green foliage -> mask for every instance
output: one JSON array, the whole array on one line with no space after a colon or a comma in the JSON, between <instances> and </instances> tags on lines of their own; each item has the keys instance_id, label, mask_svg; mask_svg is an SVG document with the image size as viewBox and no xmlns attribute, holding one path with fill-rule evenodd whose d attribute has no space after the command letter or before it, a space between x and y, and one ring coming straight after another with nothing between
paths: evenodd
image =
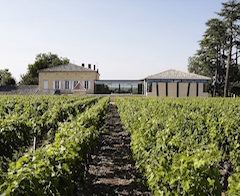
<instances>
[{"instance_id":1,"label":"green foliage","mask_svg":"<svg viewBox=\"0 0 240 196\"><path fill-rule=\"evenodd\" d=\"M156 99L126 98L117 98L116 102L120 115L122 121L125 127L131 134L131 147L136 164L147 180L148 186L155 195L220 195L221 191L219 167L223 161L230 160L234 167L234 172L238 173L240 154L240 140L239 136L240 130L239 122L240 106L240 99L208 99L204 98L192 99ZM233 187L239 183L239 178L232 177L230 181L230 186L229 191L237 195Z\"/></svg>"},{"instance_id":2,"label":"green foliage","mask_svg":"<svg viewBox=\"0 0 240 196\"><path fill-rule=\"evenodd\" d=\"M238 172L235 173L231 176L230 176L228 181L229 183L228 189L229 187L229 189L226 195L230 196L235 195L240 195L240 172L239 170L240 168L238 168Z\"/></svg>"},{"instance_id":3,"label":"green foliage","mask_svg":"<svg viewBox=\"0 0 240 196\"><path fill-rule=\"evenodd\" d=\"M1 103L0 112L0 130L1 128L0 137L0 163L3 169L6 168L7 163L11 160L17 159L19 155L29 148L29 147L33 142L33 138L36 137L38 143L41 143L44 139L48 139L50 142L54 137L57 130L60 122L68 121L72 116L76 116L79 112L80 113L84 112L87 107L89 107L98 101L100 99L97 97L87 98L83 98L59 97L39 96L35 97L29 96L1 96L0 99ZM8 100L5 102L6 98Z\"/></svg>"},{"instance_id":4,"label":"green foliage","mask_svg":"<svg viewBox=\"0 0 240 196\"><path fill-rule=\"evenodd\" d=\"M222 8L220 13L217 14L222 18L214 18L207 21L206 24L207 28L203 36L203 39L199 42L200 48L195 55L189 58L188 68L189 72L208 76L212 78L212 91L211 89L213 95L217 94L222 97L225 94L226 88L232 93L236 94L240 94L239 77L240 72L238 62L238 57L239 35L240 25L239 27L240 11L240 3L235 0L230 0L227 2L222 4ZM229 88L225 85L229 83ZM234 50L235 54L232 54Z\"/></svg>"},{"instance_id":5,"label":"green foliage","mask_svg":"<svg viewBox=\"0 0 240 196\"><path fill-rule=\"evenodd\" d=\"M1 86L15 85L16 84L16 80L12 77L12 75L9 71L8 69L3 69L5 70L0 70L0 86Z\"/></svg>"},{"instance_id":6,"label":"green foliage","mask_svg":"<svg viewBox=\"0 0 240 196\"><path fill-rule=\"evenodd\" d=\"M42 53L44 54L39 54L36 56L34 64L29 64L28 66L28 70L26 74L21 76L21 80L20 82L21 84L30 85L37 85L39 81L38 80L38 72L40 69L49 68L56 66L67 64L69 63L69 59L65 58L59 58L57 54L47 53L49 54Z\"/></svg>"},{"instance_id":7,"label":"green foliage","mask_svg":"<svg viewBox=\"0 0 240 196\"><path fill-rule=\"evenodd\" d=\"M11 163L7 174L3 175L4 182L0 187L0 193L7 195L72 195L76 186L83 185L85 174L85 165L87 157L87 153L94 147L94 141L102 127L104 121L108 112L109 106L109 97L101 99L97 104L88 109L83 113L78 113L76 117L71 118L71 120L60 123L53 143L41 148L37 149L35 153L28 153L23 156L16 162Z\"/></svg>"}]
</instances>

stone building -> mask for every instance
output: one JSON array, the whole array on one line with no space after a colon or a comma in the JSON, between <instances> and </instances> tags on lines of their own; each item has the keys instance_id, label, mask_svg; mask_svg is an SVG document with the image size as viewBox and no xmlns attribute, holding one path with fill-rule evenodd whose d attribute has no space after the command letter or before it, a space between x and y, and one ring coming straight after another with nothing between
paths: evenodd
<instances>
[{"instance_id":1,"label":"stone building","mask_svg":"<svg viewBox=\"0 0 240 196\"><path fill-rule=\"evenodd\" d=\"M142 80L144 84L144 93L146 96L155 97L208 97L207 87L208 83L208 81L212 79L211 78L191 73L186 73L181 71L173 70L175 69L171 69L154 75L149 76Z\"/></svg>"},{"instance_id":2,"label":"stone building","mask_svg":"<svg viewBox=\"0 0 240 196\"><path fill-rule=\"evenodd\" d=\"M95 80L99 80L100 75L96 69L95 65L94 65L92 70L91 64L88 64L88 68L86 68L83 63L82 66L75 65L70 63L70 64L63 65L57 66L50 68L39 70L39 89L44 90L49 90L49 89L57 91L61 94L67 94L71 93L82 94L93 94L94 92L94 82Z\"/></svg>"}]
</instances>

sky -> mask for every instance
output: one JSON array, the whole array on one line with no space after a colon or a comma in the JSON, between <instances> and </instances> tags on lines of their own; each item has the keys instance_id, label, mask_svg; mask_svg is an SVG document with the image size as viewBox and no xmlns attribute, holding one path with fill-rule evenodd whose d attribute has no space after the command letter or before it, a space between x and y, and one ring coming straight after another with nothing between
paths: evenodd
<instances>
[{"instance_id":1,"label":"sky","mask_svg":"<svg viewBox=\"0 0 240 196\"><path fill-rule=\"evenodd\" d=\"M13 0L9 1L5 0L0 0L0 69L8 68L18 82L21 75L27 73L28 64L33 64L37 54L50 52L59 56L69 58L70 62L79 65L83 63L88 64L96 64L99 70L100 75L100 79L141 79L154 74L170 69L174 69L187 72L188 58L194 55L199 47L198 41L202 39L203 34L206 29L205 23L212 18L218 17L216 13L220 11L222 7L221 2L227 1L215 0L33 0Z\"/></svg>"}]
</instances>

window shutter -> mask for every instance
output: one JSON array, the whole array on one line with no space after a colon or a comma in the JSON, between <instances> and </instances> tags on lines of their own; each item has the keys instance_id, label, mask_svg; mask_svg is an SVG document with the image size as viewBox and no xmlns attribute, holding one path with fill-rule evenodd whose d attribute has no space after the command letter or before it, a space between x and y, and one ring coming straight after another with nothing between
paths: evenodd
<instances>
[{"instance_id":1,"label":"window shutter","mask_svg":"<svg viewBox=\"0 0 240 196\"><path fill-rule=\"evenodd\" d=\"M44 89L48 89L48 80L44 80Z\"/></svg>"},{"instance_id":2,"label":"window shutter","mask_svg":"<svg viewBox=\"0 0 240 196\"><path fill-rule=\"evenodd\" d=\"M69 81L69 85L68 89L71 89L71 81Z\"/></svg>"},{"instance_id":3,"label":"window shutter","mask_svg":"<svg viewBox=\"0 0 240 196\"><path fill-rule=\"evenodd\" d=\"M75 88L74 87L74 81L72 81L71 89Z\"/></svg>"},{"instance_id":4,"label":"window shutter","mask_svg":"<svg viewBox=\"0 0 240 196\"><path fill-rule=\"evenodd\" d=\"M61 89L61 81L59 81L59 89Z\"/></svg>"},{"instance_id":5,"label":"window shutter","mask_svg":"<svg viewBox=\"0 0 240 196\"><path fill-rule=\"evenodd\" d=\"M85 81L82 81L82 85L85 89Z\"/></svg>"},{"instance_id":6,"label":"window shutter","mask_svg":"<svg viewBox=\"0 0 240 196\"><path fill-rule=\"evenodd\" d=\"M63 89L65 89L65 81L63 81Z\"/></svg>"},{"instance_id":7,"label":"window shutter","mask_svg":"<svg viewBox=\"0 0 240 196\"><path fill-rule=\"evenodd\" d=\"M88 90L92 89L91 88L91 81L88 81Z\"/></svg>"},{"instance_id":8,"label":"window shutter","mask_svg":"<svg viewBox=\"0 0 240 196\"><path fill-rule=\"evenodd\" d=\"M55 81L53 81L53 89L55 89Z\"/></svg>"}]
</instances>

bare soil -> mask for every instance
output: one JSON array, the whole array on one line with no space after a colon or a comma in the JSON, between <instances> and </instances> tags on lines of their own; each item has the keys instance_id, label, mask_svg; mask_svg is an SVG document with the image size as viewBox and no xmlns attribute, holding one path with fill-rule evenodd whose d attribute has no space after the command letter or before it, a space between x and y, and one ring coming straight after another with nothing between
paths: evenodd
<instances>
[{"instance_id":1,"label":"bare soil","mask_svg":"<svg viewBox=\"0 0 240 196\"><path fill-rule=\"evenodd\" d=\"M127 132L123 130L121 121L115 104L111 102L110 105L110 114L107 120L106 124L106 131L100 135L97 140L97 144L96 148L91 156L89 166L88 172L85 185L83 190L77 193L79 195L151 195L149 191L142 185L140 178L141 178L136 168L135 168L133 160L131 158L130 141L130 136Z\"/></svg>"}]
</instances>

